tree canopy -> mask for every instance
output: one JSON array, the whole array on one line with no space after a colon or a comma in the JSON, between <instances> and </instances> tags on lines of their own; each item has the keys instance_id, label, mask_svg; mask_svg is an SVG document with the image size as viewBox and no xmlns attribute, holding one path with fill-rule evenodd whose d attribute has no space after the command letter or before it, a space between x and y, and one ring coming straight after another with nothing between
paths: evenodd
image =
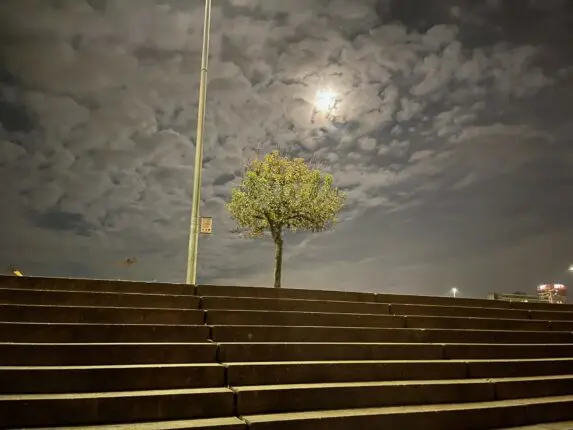
<instances>
[{"instance_id":1,"label":"tree canopy","mask_svg":"<svg viewBox=\"0 0 573 430\"><path fill-rule=\"evenodd\" d=\"M323 231L333 226L337 219L337 215L345 204L345 194L333 186L333 176L313 168L302 158L290 158L275 151L266 154L262 159L254 159L249 163L239 186L232 190L231 198L227 205L228 210L240 227L248 229L253 236L261 236L268 230L276 246L275 286L280 287L281 266L282 260L283 230L292 231L302 230L316 232Z\"/></svg>"}]
</instances>

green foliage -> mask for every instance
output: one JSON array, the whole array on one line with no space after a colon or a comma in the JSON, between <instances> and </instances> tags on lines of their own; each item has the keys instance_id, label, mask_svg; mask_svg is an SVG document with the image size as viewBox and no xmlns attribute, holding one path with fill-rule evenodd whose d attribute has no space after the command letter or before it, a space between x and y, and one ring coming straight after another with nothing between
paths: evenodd
<instances>
[{"instance_id":1,"label":"green foliage","mask_svg":"<svg viewBox=\"0 0 573 430\"><path fill-rule=\"evenodd\" d=\"M282 239L281 232L285 229L292 231L300 230L318 232L330 228L337 220L337 215L345 204L345 195L333 186L333 177L317 169L313 169L301 158L292 159L282 155L277 151L273 151L262 158L253 160L247 167L245 174L240 185L232 191L232 196L226 207L240 227L249 229L252 236L260 236L266 231L270 232L275 242Z\"/></svg>"}]
</instances>

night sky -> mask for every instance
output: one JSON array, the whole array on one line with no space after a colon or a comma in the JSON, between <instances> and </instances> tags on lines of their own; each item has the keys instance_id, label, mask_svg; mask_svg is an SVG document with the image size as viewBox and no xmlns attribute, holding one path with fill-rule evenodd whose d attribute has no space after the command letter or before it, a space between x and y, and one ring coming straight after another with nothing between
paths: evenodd
<instances>
[{"instance_id":1,"label":"night sky","mask_svg":"<svg viewBox=\"0 0 573 430\"><path fill-rule=\"evenodd\" d=\"M200 239L198 282L249 285L272 285L273 243L241 239L223 206L249 157L278 146L289 154L318 160L348 194L348 205L336 230L318 234L290 234L286 239L283 286L444 295L455 285L463 296L483 297L488 291L533 291L537 283L573 280L567 268L573 261L573 1L537 1L385 0L214 0L201 215L214 217L214 234ZM182 282L184 278L192 184L203 9L201 0L0 0L0 268L17 265L25 274ZM309 120L317 91L325 89L338 93L339 101L334 117ZM134 256L136 264L121 264Z\"/></svg>"}]
</instances>

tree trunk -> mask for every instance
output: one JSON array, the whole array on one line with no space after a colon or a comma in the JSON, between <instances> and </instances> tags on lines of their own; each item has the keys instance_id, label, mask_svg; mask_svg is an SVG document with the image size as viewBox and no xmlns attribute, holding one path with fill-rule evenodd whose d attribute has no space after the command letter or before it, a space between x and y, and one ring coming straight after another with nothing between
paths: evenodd
<instances>
[{"instance_id":1,"label":"tree trunk","mask_svg":"<svg viewBox=\"0 0 573 430\"><path fill-rule=\"evenodd\" d=\"M282 266L282 262L283 242L282 235L279 230L278 234L274 235L275 251L275 257L274 280L274 288L281 288Z\"/></svg>"}]
</instances>

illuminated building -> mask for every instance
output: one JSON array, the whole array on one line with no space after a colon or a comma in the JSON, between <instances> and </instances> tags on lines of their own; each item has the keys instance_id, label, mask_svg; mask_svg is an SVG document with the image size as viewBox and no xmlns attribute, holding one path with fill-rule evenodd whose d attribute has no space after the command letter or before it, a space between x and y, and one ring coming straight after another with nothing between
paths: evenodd
<instances>
[{"instance_id":1,"label":"illuminated building","mask_svg":"<svg viewBox=\"0 0 573 430\"><path fill-rule=\"evenodd\" d=\"M537 291L539 298L543 301L551 303L557 303L559 304L567 302L567 289L565 285L561 284L542 284L537 287Z\"/></svg>"}]
</instances>

